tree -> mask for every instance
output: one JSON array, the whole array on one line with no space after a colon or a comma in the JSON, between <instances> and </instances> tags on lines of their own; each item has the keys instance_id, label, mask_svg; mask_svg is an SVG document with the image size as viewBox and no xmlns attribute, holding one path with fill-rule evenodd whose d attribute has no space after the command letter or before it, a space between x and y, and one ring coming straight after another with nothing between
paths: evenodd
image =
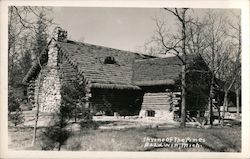
<instances>
[{"instance_id":1,"label":"tree","mask_svg":"<svg viewBox=\"0 0 250 159\"><path fill-rule=\"evenodd\" d=\"M8 85L10 89L14 89L18 87L22 86L22 78L25 76L32 64L33 58L32 51L31 51L34 44L34 40L35 22L37 16L39 12L43 12L47 14L52 11L50 8L42 7L32 7L28 6L22 7L14 6L10 6L8 14ZM46 18L46 24L52 24L52 20L50 18ZM18 97L13 97L16 98Z\"/></svg>"},{"instance_id":2,"label":"tree","mask_svg":"<svg viewBox=\"0 0 250 159\"><path fill-rule=\"evenodd\" d=\"M47 29L48 25L46 23L46 16L45 12L40 12L38 16L38 20L35 29L36 27L35 34L35 40L33 48L33 52L37 62L40 68L42 69L42 67L43 67L41 63L42 53L47 50ZM35 143L37 131L37 126L39 115L39 92L42 81L43 80L41 76L38 76L37 78L38 84L37 88L38 88L36 99L36 106L35 123L33 132L33 136L32 145L36 144Z\"/></svg>"},{"instance_id":3,"label":"tree","mask_svg":"<svg viewBox=\"0 0 250 159\"><path fill-rule=\"evenodd\" d=\"M215 91L215 84L216 86L215 80L216 78L220 78L220 72L224 63L225 63L228 58L228 54L226 53L228 46L228 40L226 34L227 28L225 24L225 17L210 10L209 10L206 15L204 19L206 22L204 30L204 37L205 47L203 51L201 53L209 67L211 72L210 89L208 99L208 105L206 115L211 126L213 123L213 111L212 113L213 107L213 99L215 95L214 93ZM217 108L220 113L220 109L218 106ZM219 118L220 120L220 115Z\"/></svg>"},{"instance_id":4,"label":"tree","mask_svg":"<svg viewBox=\"0 0 250 159\"><path fill-rule=\"evenodd\" d=\"M218 81L217 79L221 80L229 76L223 75L223 71L226 63L232 61L232 54L228 52L232 45L233 45L237 48L239 53L241 43L240 38L240 31L239 33L240 26L236 25L231 25L231 30L227 22L227 17L221 13L215 11L209 10L207 12L204 16L192 15L192 12L185 12L189 9L170 9L164 8L164 10L173 15L177 20L180 30L174 32L178 34L169 33L172 31L167 30L166 24L167 24L164 20L158 19L160 18L155 19L156 25L156 32L151 41L148 42L146 46L150 50L147 52L157 52L163 54L171 53L179 58L182 63L182 99L184 99L182 105L182 112L185 107L183 107L184 103L186 103L187 98L190 98L190 91L189 93L189 97L184 97L187 90L185 90L187 84L184 79L187 72L185 67L186 63L185 58L187 54L191 54L198 55L202 56L209 68L208 70L191 70L198 73L206 74L207 77L204 76L205 80L209 80L208 84L209 86L209 93L207 96L208 102L206 111L205 115L211 125L213 124L213 115L212 111L214 106L216 106L219 112L219 121L220 119L220 108L216 105L214 105L213 100L215 96L215 91L219 85ZM231 38L227 35L229 31L233 31L237 33L231 34ZM232 44L232 37L238 40L234 40L234 44ZM235 82L234 87L239 89L239 86L237 87ZM240 60L237 60L239 64L240 66ZM239 104L239 96L237 100ZM182 123L184 118L182 115ZM235 57L234 57L234 59L240 59ZM239 73L237 77L240 78ZM202 96L205 97L206 93ZM241 81L239 79L235 81Z\"/></svg>"},{"instance_id":5,"label":"tree","mask_svg":"<svg viewBox=\"0 0 250 159\"><path fill-rule=\"evenodd\" d=\"M164 8L164 10L171 14L177 19L177 23L180 29L180 34L173 34L169 35L166 30L165 26L165 22L158 19L155 20L156 24L156 33L152 40L152 41L156 43L157 48L160 52L165 54L169 53L174 55L178 57L182 64L181 73L181 99L182 97L181 104L181 121L180 125L181 127L185 127L186 115L186 69L187 61L186 63L187 47L187 26L191 19L187 17L187 11L189 10L188 8L184 8L178 9L176 8L172 9Z\"/></svg>"},{"instance_id":6,"label":"tree","mask_svg":"<svg viewBox=\"0 0 250 159\"><path fill-rule=\"evenodd\" d=\"M221 74L221 77L223 81L223 88L224 94L223 107L223 111L221 125L224 125L225 112L228 108L228 104L229 98L228 100L228 95L231 90L233 90L233 86L236 93L236 97L237 115L239 115L240 109L239 102L240 104L239 97L239 92L241 84L241 31L240 16L234 16L238 19L237 20L235 24L232 24L232 22L228 21L228 24L230 29L227 33L230 43L230 45L227 50L228 56L227 55L228 59L227 62L224 63Z\"/></svg>"},{"instance_id":7,"label":"tree","mask_svg":"<svg viewBox=\"0 0 250 159\"><path fill-rule=\"evenodd\" d=\"M229 21L228 23L232 31L231 35L230 33L226 34L231 38L232 42L232 45L236 48L237 48L236 52L236 56L235 67L238 67L238 70L236 76L237 76L235 82L234 87L236 94L236 100L237 114L239 117L240 109L240 100L241 76L241 23L240 16L238 15L233 15L237 20L235 24Z\"/></svg>"},{"instance_id":8,"label":"tree","mask_svg":"<svg viewBox=\"0 0 250 159\"><path fill-rule=\"evenodd\" d=\"M16 83L19 84L21 80L15 77L24 77L27 72L30 68L35 57L38 63L40 62L39 55L42 50L42 48L46 45L47 41L47 36L45 36L47 32L46 28L52 24L52 19L48 17L49 13L52 11L51 8L45 7L35 7L27 6L23 7L11 6L9 8L8 39L9 37L8 50L9 72L9 88L14 87ZM38 117L38 113L36 113L36 119L34 129L33 144L34 144L36 133L36 129ZM13 104L9 103L9 107ZM36 18L39 18L38 22ZM36 109L39 110L39 108Z\"/></svg>"},{"instance_id":9,"label":"tree","mask_svg":"<svg viewBox=\"0 0 250 159\"><path fill-rule=\"evenodd\" d=\"M23 56L25 56L25 53L30 53L30 51L33 46L35 31L36 18L34 17L38 17L39 13L42 12L46 13L47 15L52 11L50 8L46 7L29 7L27 6L23 7L11 6L9 7L8 18L8 67L9 85L13 86L17 81L21 82L19 81L21 80L15 80L16 75L19 74L20 67L19 63L22 59ZM46 18L45 20L47 25L53 24L52 23L52 19L50 18Z\"/></svg>"},{"instance_id":10,"label":"tree","mask_svg":"<svg viewBox=\"0 0 250 159\"><path fill-rule=\"evenodd\" d=\"M235 83L239 75L238 74L240 69L239 56L240 54L237 50L235 54L231 53L234 51L232 51L234 46L231 46L228 50L228 54L230 53L234 55L229 56L227 61L223 66L222 70L223 70L221 77L221 78L223 81L223 85L222 87L224 92L223 109L222 116L221 125L224 125L225 111L227 110L228 104L228 95L230 91Z\"/></svg>"},{"instance_id":11,"label":"tree","mask_svg":"<svg viewBox=\"0 0 250 159\"><path fill-rule=\"evenodd\" d=\"M48 33L47 35L48 31L48 29L47 31L48 25L46 23L46 13L42 12L40 12L38 16L38 18L35 28L35 39L33 49L34 56L39 57L42 52L47 45Z\"/></svg>"},{"instance_id":12,"label":"tree","mask_svg":"<svg viewBox=\"0 0 250 159\"><path fill-rule=\"evenodd\" d=\"M61 148L61 147L65 142L67 140L71 133L71 131L67 129L67 124L68 126L69 121L72 117L72 107L66 103L62 103L59 110L53 114L53 116L52 121L51 119L48 127L47 127L43 133L42 140L42 149L46 150L50 150L56 147L56 145L59 152Z\"/></svg>"}]
</instances>

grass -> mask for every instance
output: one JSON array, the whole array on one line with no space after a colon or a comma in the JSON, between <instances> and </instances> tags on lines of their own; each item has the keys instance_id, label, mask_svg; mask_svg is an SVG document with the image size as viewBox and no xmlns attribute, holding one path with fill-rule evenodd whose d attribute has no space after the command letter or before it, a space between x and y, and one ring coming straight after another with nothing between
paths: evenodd
<instances>
[{"instance_id":1,"label":"grass","mask_svg":"<svg viewBox=\"0 0 250 159\"><path fill-rule=\"evenodd\" d=\"M221 127L217 126L210 129L190 128L160 128L130 128L119 130L109 130L111 129L103 130L99 129L95 130L91 129L84 129L78 132L73 133L62 147L61 150L79 151L175 151L214 152L241 152L241 129L239 126L235 127ZM202 138L207 141L200 143L202 146L198 148L168 148L144 147L145 143L143 140L144 137L159 138L167 138L172 137L181 138ZM10 138L9 143L9 149L19 150L28 149L40 149L39 142L35 147L30 147L32 136L33 128L9 127L9 134ZM38 129L38 134L42 134L41 133L42 128Z\"/></svg>"}]
</instances>

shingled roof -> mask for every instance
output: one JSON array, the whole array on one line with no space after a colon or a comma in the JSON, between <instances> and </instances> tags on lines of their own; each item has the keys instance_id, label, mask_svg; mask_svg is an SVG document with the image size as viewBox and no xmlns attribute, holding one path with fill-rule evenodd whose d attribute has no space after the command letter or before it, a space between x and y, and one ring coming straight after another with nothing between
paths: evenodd
<instances>
[{"instance_id":1,"label":"shingled roof","mask_svg":"<svg viewBox=\"0 0 250 159\"><path fill-rule=\"evenodd\" d=\"M132 83L132 76L133 72L132 70L132 66L135 60L140 59L152 58L152 56L142 55L142 54L126 51L100 46L84 43L72 41L68 40L67 42L57 42L57 46L58 46L60 50L60 54L64 54L67 60L74 68L78 72L86 79L91 83L91 88L98 88L121 89L141 89ZM26 82L30 80L32 76L36 75L40 70L36 63L26 76L23 81ZM111 64L105 63L105 59L112 57L115 63Z\"/></svg>"},{"instance_id":2,"label":"shingled roof","mask_svg":"<svg viewBox=\"0 0 250 159\"><path fill-rule=\"evenodd\" d=\"M64 56L69 64L72 65L76 72L78 73L87 80L92 88L122 89L140 89L139 85L140 86L163 85L170 85L175 84L176 80L179 79L180 74L181 70L181 62L176 56L172 57L162 58L157 58L152 56L144 55L137 53L126 51L100 46L84 43L67 40L65 41L55 41L56 45L60 50L59 54L64 55ZM30 80L38 75L40 67L37 61L29 71L23 80L24 83L26 83ZM41 55L40 62L43 65L47 63L48 51L46 47ZM192 55L187 55L187 63L191 63L196 56ZM114 60L110 63L106 63L107 59L111 59ZM70 77L70 75L75 76L74 72L68 72Z\"/></svg>"},{"instance_id":3,"label":"shingled roof","mask_svg":"<svg viewBox=\"0 0 250 159\"><path fill-rule=\"evenodd\" d=\"M174 57L158 58L139 60L135 61L134 65L133 66L133 78L132 76L133 83L139 86L143 86L162 85L171 85L175 84L176 80L178 80L180 75L181 75L181 67L182 63L180 59L176 56L172 56ZM187 63L191 63L196 56L197 55L187 55L186 57Z\"/></svg>"}]
</instances>

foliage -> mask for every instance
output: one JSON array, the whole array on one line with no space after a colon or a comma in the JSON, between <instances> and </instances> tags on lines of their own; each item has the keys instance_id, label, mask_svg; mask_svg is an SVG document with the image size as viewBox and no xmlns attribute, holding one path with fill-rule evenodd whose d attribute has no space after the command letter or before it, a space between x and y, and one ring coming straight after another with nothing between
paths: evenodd
<instances>
[{"instance_id":1,"label":"foliage","mask_svg":"<svg viewBox=\"0 0 250 159\"><path fill-rule=\"evenodd\" d=\"M40 28L44 28L44 26L50 26L52 23L52 19L48 15L53 11L48 7L43 7L21 6L10 6L8 12L8 81L9 86L15 88L19 88L26 89L22 85L22 80L30 68L35 57L35 53L33 49L36 46L43 47L44 45L43 41L47 40L47 39L40 41L36 42L36 34L40 24L39 23L43 24ZM39 29L39 33L46 33L47 35L48 30L43 29ZM36 19L41 19L41 14L43 15L42 22Z\"/></svg>"},{"instance_id":2,"label":"foliage","mask_svg":"<svg viewBox=\"0 0 250 159\"><path fill-rule=\"evenodd\" d=\"M16 91L11 87L9 87L9 91L8 94L9 92L8 99L8 112L12 112L18 110L20 105L20 104L17 98L14 96L13 91Z\"/></svg>"},{"instance_id":3,"label":"foliage","mask_svg":"<svg viewBox=\"0 0 250 159\"><path fill-rule=\"evenodd\" d=\"M68 111L69 113L70 111L69 117L74 117L76 123L76 121L80 116L80 112L82 113L82 117L85 115L83 114L87 115L89 111L85 109L84 110L85 101L85 97L84 99L85 93L84 86L77 81L79 80L73 81L75 80L71 80L71 81L66 84L66 83L63 84L62 89L62 105L65 106L65 110L67 107ZM60 75L63 76L63 75L64 74Z\"/></svg>"},{"instance_id":4,"label":"foliage","mask_svg":"<svg viewBox=\"0 0 250 159\"><path fill-rule=\"evenodd\" d=\"M24 118L23 114L21 110L17 109L16 111L9 113L8 118L9 118L9 122L10 120L14 125L15 126L16 126L23 123L24 122Z\"/></svg>"},{"instance_id":5,"label":"foliage","mask_svg":"<svg viewBox=\"0 0 250 159\"><path fill-rule=\"evenodd\" d=\"M62 105L60 108L60 110L54 114L50 122L48 127L45 128L45 130L42 135L41 140L41 144L43 149L46 150L51 150L55 148L56 148L60 151L61 146L64 144L70 135L71 133L71 131L67 130L66 127L67 126L72 115L71 111L70 110L71 108L66 105Z\"/></svg>"},{"instance_id":6,"label":"foliage","mask_svg":"<svg viewBox=\"0 0 250 159\"><path fill-rule=\"evenodd\" d=\"M41 139L42 143L41 145L43 150L52 150L57 147L59 151L61 147L64 143L65 143L69 136L70 136L71 132L67 130L58 123L60 122L56 122L56 124L45 129L45 130Z\"/></svg>"},{"instance_id":7,"label":"foliage","mask_svg":"<svg viewBox=\"0 0 250 159\"><path fill-rule=\"evenodd\" d=\"M9 84L12 85L16 81L21 82L21 80L15 80L15 72L20 73L19 71L23 69L21 77L25 75L30 67L23 67L21 63L31 65L31 60L26 61L26 59L34 57L34 53L30 51L35 47L33 46L39 44L42 48L44 39L40 42L36 44L36 39L37 27L40 24L36 22L40 15L43 14L43 22L46 26L50 26L52 23L52 19L48 17L48 16L52 10L47 7L34 7L28 6L22 7L14 6L10 6L8 14L9 15L8 20L9 21L8 26L8 50L9 80ZM48 32L45 29L40 29L40 33L43 32Z\"/></svg>"},{"instance_id":8,"label":"foliage","mask_svg":"<svg viewBox=\"0 0 250 159\"><path fill-rule=\"evenodd\" d=\"M47 27L48 27L46 23L46 14L42 12L40 12L38 16L38 18L35 29L35 39L33 49L34 56L39 57L44 49L46 48L47 44L47 37L48 39L47 31Z\"/></svg>"},{"instance_id":9,"label":"foliage","mask_svg":"<svg viewBox=\"0 0 250 159\"><path fill-rule=\"evenodd\" d=\"M67 127L69 124L71 119L75 117L75 123L78 116L79 112L77 112L84 109L80 109L80 106L84 104L84 91L82 86L76 81L71 81L69 85L65 85L65 83L62 87L62 102L59 111L54 114L49 125L45 130L43 133L42 141L42 145L43 149L48 150L50 150L56 148L60 151L61 146L65 143L72 132ZM86 111L82 112L82 116L86 116L84 122L88 124L86 125L91 125L92 121L92 119L88 110L84 110Z\"/></svg>"},{"instance_id":10,"label":"foliage","mask_svg":"<svg viewBox=\"0 0 250 159\"><path fill-rule=\"evenodd\" d=\"M187 87L187 94L186 98L187 102L187 110L193 111L200 110L206 110L207 103L208 101L210 84L211 74L205 62L198 56L199 57L195 58L188 68L189 72L188 72L186 77Z\"/></svg>"}]
</instances>

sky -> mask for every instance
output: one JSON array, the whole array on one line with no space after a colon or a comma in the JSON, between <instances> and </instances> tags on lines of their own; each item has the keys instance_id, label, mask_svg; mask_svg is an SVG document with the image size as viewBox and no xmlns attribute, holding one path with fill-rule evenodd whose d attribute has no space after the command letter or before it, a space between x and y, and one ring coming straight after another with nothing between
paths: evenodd
<instances>
[{"instance_id":1,"label":"sky","mask_svg":"<svg viewBox=\"0 0 250 159\"><path fill-rule=\"evenodd\" d=\"M104 46L130 51L137 51L142 48L145 43L151 38L154 33L155 29L155 23L153 19L156 17L161 17L166 16L166 12L160 9L156 8L109 8L105 7L101 8L91 7L55 7L53 16L54 18L54 22L59 26L68 31L68 39ZM175 30L177 26L176 25L175 17L171 16L167 16L167 21L171 29ZM199 15L203 15L208 10L202 9L198 9L200 10L195 10L195 14ZM225 14L226 10L219 10Z\"/></svg>"},{"instance_id":2,"label":"sky","mask_svg":"<svg viewBox=\"0 0 250 159\"><path fill-rule=\"evenodd\" d=\"M155 25L152 19L159 13L159 9L148 9L116 8L88 8L61 8L55 10L55 14L54 21L59 24L62 28L68 31L68 35L70 39L75 40L83 41L88 43L111 47L120 49L125 50L134 51L138 47L143 46L146 41L150 38L154 31Z\"/></svg>"}]
</instances>

